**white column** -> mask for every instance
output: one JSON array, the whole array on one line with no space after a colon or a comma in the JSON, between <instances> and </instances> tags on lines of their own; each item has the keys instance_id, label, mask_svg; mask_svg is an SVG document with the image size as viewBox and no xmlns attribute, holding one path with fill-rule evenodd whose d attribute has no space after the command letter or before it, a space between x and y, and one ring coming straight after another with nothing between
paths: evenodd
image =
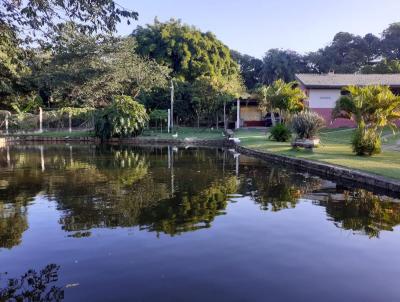
<instances>
[{"instance_id":1,"label":"white column","mask_svg":"<svg viewBox=\"0 0 400 302\"><path fill-rule=\"evenodd\" d=\"M240 99L238 99L237 102L237 116L236 125L236 129L239 129L240 127Z\"/></svg>"},{"instance_id":2,"label":"white column","mask_svg":"<svg viewBox=\"0 0 400 302\"><path fill-rule=\"evenodd\" d=\"M43 131L42 125L43 119L43 112L41 107L39 107L39 132L42 133Z\"/></svg>"}]
</instances>

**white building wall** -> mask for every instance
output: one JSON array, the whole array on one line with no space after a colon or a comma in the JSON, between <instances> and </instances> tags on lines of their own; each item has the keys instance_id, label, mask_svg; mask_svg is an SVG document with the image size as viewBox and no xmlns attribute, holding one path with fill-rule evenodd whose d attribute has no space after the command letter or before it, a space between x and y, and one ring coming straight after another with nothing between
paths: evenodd
<instances>
[{"instance_id":1,"label":"white building wall","mask_svg":"<svg viewBox=\"0 0 400 302\"><path fill-rule=\"evenodd\" d=\"M334 108L336 101L340 98L341 94L341 90L339 89L309 89L309 95L308 99L309 107L312 108Z\"/></svg>"}]
</instances>

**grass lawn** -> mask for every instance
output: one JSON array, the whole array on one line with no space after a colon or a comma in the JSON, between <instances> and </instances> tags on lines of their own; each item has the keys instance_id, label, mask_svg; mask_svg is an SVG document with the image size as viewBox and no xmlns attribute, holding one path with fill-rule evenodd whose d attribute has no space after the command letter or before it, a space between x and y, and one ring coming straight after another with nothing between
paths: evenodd
<instances>
[{"instance_id":1,"label":"grass lawn","mask_svg":"<svg viewBox=\"0 0 400 302\"><path fill-rule=\"evenodd\" d=\"M351 150L350 141L354 129L327 129L321 132L320 136L321 140L321 146L311 151L301 149L297 150L292 149L289 143L282 143L268 140L265 130L253 130L241 129L235 132L236 137L240 138L242 146L262 151L274 152L289 156L309 159L347 167L377 174L396 179L400 179L400 151L384 150L381 154L370 157L362 157L354 155ZM395 143L396 139L389 139L383 143L388 144Z\"/></svg>"},{"instance_id":2,"label":"grass lawn","mask_svg":"<svg viewBox=\"0 0 400 302\"><path fill-rule=\"evenodd\" d=\"M184 139L224 139L223 133L223 129L198 128L184 127L179 127L171 133L167 133L165 129L162 133L160 130L145 130L141 137L144 138L148 137L150 138L173 139L181 140ZM178 135L177 137L173 137L172 135L177 133Z\"/></svg>"}]
</instances>

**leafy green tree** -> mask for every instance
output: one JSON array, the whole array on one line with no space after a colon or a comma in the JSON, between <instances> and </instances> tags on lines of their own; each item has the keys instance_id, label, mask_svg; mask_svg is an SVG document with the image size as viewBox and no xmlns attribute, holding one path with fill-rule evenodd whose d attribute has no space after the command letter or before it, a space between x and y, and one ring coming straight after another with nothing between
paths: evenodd
<instances>
[{"instance_id":1,"label":"leafy green tree","mask_svg":"<svg viewBox=\"0 0 400 302\"><path fill-rule=\"evenodd\" d=\"M75 23L81 33L90 33L101 32L110 33L116 31L116 26L123 18L127 19L128 24L133 20L137 19L139 13L123 8L114 1L110 0L93 1L85 0L28 0L24 1L2 0L0 6L0 16L1 24L4 24L15 29L24 28L24 32L20 33L25 35L28 40L32 40L32 37L41 41L50 37L52 33L58 30L60 24L67 20Z\"/></svg>"},{"instance_id":2,"label":"leafy green tree","mask_svg":"<svg viewBox=\"0 0 400 302\"><path fill-rule=\"evenodd\" d=\"M338 73L353 73L359 70L363 66L373 59L379 54L377 49L377 38L370 34L365 37L365 38L345 32L340 32L335 35L331 44L313 53L309 54L308 59L313 67L318 72L325 73L330 71L334 71Z\"/></svg>"},{"instance_id":3,"label":"leafy green tree","mask_svg":"<svg viewBox=\"0 0 400 302\"><path fill-rule=\"evenodd\" d=\"M10 109L10 104L18 99L29 91L29 89L23 81L24 77L30 73L30 69L26 64L26 57L29 55L27 50L26 50L20 46L20 42L15 31L7 25L0 22L0 97L1 101L0 108L5 109Z\"/></svg>"},{"instance_id":4,"label":"leafy green tree","mask_svg":"<svg viewBox=\"0 0 400 302\"><path fill-rule=\"evenodd\" d=\"M171 19L170 21L163 23L155 20L154 24L145 27L139 26L131 35L137 39L139 54L155 59L159 63L172 69L174 78L190 82L194 81L200 77L211 77L229 76L239 74L239 69L235 61L232 59L229 48L220 41L210 32L204 33L193 27L183 24L178 20Z\"/></svg>"},{"instance_id":5,"label":"leafy green tree","mask_svg":"<svg viewBox=\"0 0 400 302\"><path fill-rule=\"evenodd\" d=\"M141 133L149 118L144 106L135 101L130 96L115 96L113 103L99 112L96 118L95 125L95 134L103 140L113 137L123 137L136 136Z\"/></svg>"},{"instance_id":6,"label":"leafy green tree","mask_svg":"<svg viewBox=\"0 0 400 302\"><path fill-rule=\"evenodd\" d=\"M388 28L384 30L383 34L382 35L382 50L384 57L388 59L389 60L399 60L400 58L400 22L390 24Z\"/></svg>"},{"instance_id":7,"label":"leafy green tree","mask_svg":"<svg viewBox=\"0 0 400 302\"><path fill-rule=\"evenodd\" d=\"M92 36L80 33L74 24L70 23L62 27L54 41L54 52L49 61L44 55L45 61L39 71L33 75L33 79L36 83L39 89L47 89L51 98L50 102L60 105L87 106L103 106L109 103L114 95L129 95L135 98L143 91L150 90L157 86L163 86L167 84L168 69L159 65L153 60L141 57L135 52L136 44L133 38L107 38L96 36Z\"/></svg>"},{"instance_id":8,"label":"leafy green tree","mask_svg":"<svg viewBox=\"0 0 400 302\"><path fill-rule=\"evenodd\" d=\"M243 79L245 85L248 90L251 90L261 83L261 74L263 66L263 61L248 55L242 54L236 51L231 50L231 55L233 59L237 62L240 68L240 73Z\"/></svg>"},{"instance_id":9,"label":"leafy green tree","mask_svg":"<svg viewBox=\"0 0 400 302\"><path fill-rule=\"evenodd\" d=\"M393 130L396 126L395 122L400 118L400 97L393 94L389 87L385 86L369 86L363 87L349 86L345 89L350 93L339 98L332 113L333 118L344 118L354 120L358 126L352 143L354 152L360 155L369 155L380 152L380 138L384 127L389 125Z\"/></svg>"},{"instance_id":10,"label":"leafy green tree","mask_svg":"<svg viewBox=\"0 0 400 302\"><path fill-rule=\"evenodd\" d=\"M285 121L289 114L302 111L304 107L303 101L306 97L303 91L297 86L297 82L292 82L286 83L282 80L276 80L269 86L261 86L257 91L256 96L259 100L259 104L260 108L263 112L271 112L272 123L275 127L276 122L274 116L274 112L279 111L281 117L283 117Z\"/></svg>"},{"instance_id":11,"label":"leafy green tree","mask_svg":"<svg viewBox=\"0 0 400 302\"><path fill-rule=\"evenodd\" d=\"M389 74L400 73L400 60L390 60L384 59L373 65L368 65L364 66L361 70L362 73L367 74Z\"/></svg>"},{"instance_id":12,"label":"leafy green tree","mask_svg":"<svg viewBox=\"0 0 400 302\"><path fill-rule=\"evenodd\" d=\"M279 79L288 82L295 80L295 73L305 73L311 71L307 65L307 61L300 55L294 51L290 50L270 49L265 55L263 59L263 64L261 72L261 82L268 85Z\"/></svg>"},{"instance_id":13,"label":"leafy green tree","mask_svg":"<svg viewBox=\"0 0 400 302\"><path fill-rule=\"evenodd\" d=\"M239 76L235 77L225 78L220 78L200 77L192 84L191 89L192 100L191 103L197 118L197 123L198 127L201 119L207 122L207 126L211 126L214 117L215 116L217 128L223 108L225 102L225 104L234 98L239 96L243 90L243 85Z\"/></svg>"},{"instance_id":14,"label":"leafy green tree","mask_svg":"<svg viewBox=\"0 0 400 302\"><path fill-rule=\"evenodd\" d=\"M157 129L159 125L162 131L163 128L163 124L165 127L168 119L168 112L167 110L163 110L157 109L152 111L151 111L149 115L149 122L155 124L155 126Z\"/></svg>"}]
</instances>

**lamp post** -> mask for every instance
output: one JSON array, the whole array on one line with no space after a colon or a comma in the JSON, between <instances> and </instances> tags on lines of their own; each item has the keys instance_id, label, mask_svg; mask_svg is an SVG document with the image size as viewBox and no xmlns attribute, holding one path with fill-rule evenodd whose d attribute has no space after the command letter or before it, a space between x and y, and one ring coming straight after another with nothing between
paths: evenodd
<instances>
[{"instance_id":1,"label":"lamp post","mask_svg":"<svg viewBox=\"0 0 400 302\"><path fill-rule=\"evenodd\" d=\"M173 124L173 111L174 95L174 86L172 78L171 81L171 103L170 120L170 125L171 131L171 133L174 125Z\"/></svg>"}]
</instances>

